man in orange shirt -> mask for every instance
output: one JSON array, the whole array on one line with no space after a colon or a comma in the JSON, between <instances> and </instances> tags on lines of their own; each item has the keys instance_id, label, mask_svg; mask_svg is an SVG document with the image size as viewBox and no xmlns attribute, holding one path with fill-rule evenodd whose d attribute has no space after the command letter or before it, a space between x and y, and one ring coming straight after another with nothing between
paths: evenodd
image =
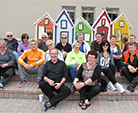
<instances>
[{"instance_id":1,"label":"man in orange shirt","mask_svg":"<svg viewBox=\"0 0 138 113\"><path fill-rule=\"evenodd\" d=\"M20 79L22 80L20 84L19 83L19 88L20 88L26 85L27 83L27 81L25 79L25 72L26 72L30 74L38 74L38 79L37 88L39 88L39 85L42 75L43 66L46 58L45 57L45 53L41 50L37 48L37 42L35 40L31 40L33 41L30 41L30 47L31 49L25 51L18 59L19 65L19 69ZM27 63L23 60L27 59Z\"/></svg>"}]
</instances>

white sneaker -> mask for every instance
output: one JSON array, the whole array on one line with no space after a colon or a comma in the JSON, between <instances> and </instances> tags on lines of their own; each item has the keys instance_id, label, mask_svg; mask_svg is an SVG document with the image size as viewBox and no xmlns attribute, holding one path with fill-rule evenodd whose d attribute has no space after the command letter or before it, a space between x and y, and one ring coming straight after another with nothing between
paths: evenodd
<instances>
[{"instance_id":1,"label":"white sneaker","mask_svg":"<svg viewBox=\"0 0 138 113\"><path fill-rule=\"evenodd\" d=\"M107 88L113 91L116 91L116 89L110 80L108 84L107 83Z\"/></svg>"},{"instance_id":2,"label":"white sneaker","mask_svg":"<svg viewBox=\"0 0 138 113\"><path fill-rule=\"evenodd\" d=\"M124 93L125 91L125 90L121 84L118 83L115 85L117 90L121 93Z\"/></svg>"},{"instance_id":3,"label":"white sneaker","mask_svg":"<svg viewBox=\"0 0 138 113\"><path fill-rule=\"evenodd\" d=\"M0 83L0 90L3 90L3 85L4 84Z\"/></svg>"}]
</instances>

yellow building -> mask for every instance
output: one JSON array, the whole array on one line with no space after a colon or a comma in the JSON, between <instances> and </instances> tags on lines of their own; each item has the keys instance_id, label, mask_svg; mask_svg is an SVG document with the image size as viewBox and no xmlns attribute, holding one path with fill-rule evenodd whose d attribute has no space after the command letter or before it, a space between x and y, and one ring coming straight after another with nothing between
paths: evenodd
<instances>
[{"instance_id":1,"label":"yellow building","mask_svg":"<svg viewBox=\"0 0 138 113\"><path fill-rule=\"evenodd\" d=\"M125 14L123 13L117 17L112 23L111 21L112 30L112 34L117 36L117 38L116 45L117 43L120 47L120 49L123 49L125 42L124 44L124 39L127 39L129 42L130 29L132 29L132 27Z\"/></svg>"}]
</instances>

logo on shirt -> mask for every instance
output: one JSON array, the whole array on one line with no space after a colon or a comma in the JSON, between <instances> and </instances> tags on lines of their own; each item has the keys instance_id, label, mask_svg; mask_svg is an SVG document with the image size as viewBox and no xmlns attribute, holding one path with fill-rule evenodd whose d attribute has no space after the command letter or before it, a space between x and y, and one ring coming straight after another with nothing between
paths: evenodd
<instances>
[{"instance_id":1,"label":"logo on shirt","mask_svg":"<svg viewBox=\"0 0 138 113\"><path fill-rule=\"evenodd\" d=\"M73 60L75 60L75 57L72 57Z\"/></svg>"},{"instance_id":2,"label":"logo on shirt","mask_svg":"<svg viewBox=\"0 0 138 113\"><path fill-rule=\"evenodd\" d=\"M80 60L82 60L82 58L77 58Z\"/></svg>"},{"instance_id":3,"label":"logo on shirt","mask_svg":"<svg viewBox=\"0 0 138 113\"><path fill-rule=\"evenodd\" d=\"M36 53L37 56L39 53Z\"/></svg>"}]
</instances>

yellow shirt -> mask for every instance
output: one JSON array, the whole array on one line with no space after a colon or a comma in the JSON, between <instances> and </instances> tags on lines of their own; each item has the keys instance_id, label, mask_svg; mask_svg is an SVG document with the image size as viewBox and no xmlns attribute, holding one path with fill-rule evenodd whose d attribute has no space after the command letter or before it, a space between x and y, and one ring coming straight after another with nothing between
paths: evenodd
<instances>
[{"instance_id":1,"label":"yellow shirt","mask_svg":"<svg viewBox=\"0 0 138 113\"><path fill-rule=\"evenodd\" d=\"M27 64L32 64L33 66L34 67L40 65L44 63L46 59L45 57L45 53L40 49L36 48L38 49L34 50L30 49L25 51L18 59L19 64L23 65L23 67L26 63L25 64L24 60L26 57L28 62Z\"/></svg>"}]
</instances>

